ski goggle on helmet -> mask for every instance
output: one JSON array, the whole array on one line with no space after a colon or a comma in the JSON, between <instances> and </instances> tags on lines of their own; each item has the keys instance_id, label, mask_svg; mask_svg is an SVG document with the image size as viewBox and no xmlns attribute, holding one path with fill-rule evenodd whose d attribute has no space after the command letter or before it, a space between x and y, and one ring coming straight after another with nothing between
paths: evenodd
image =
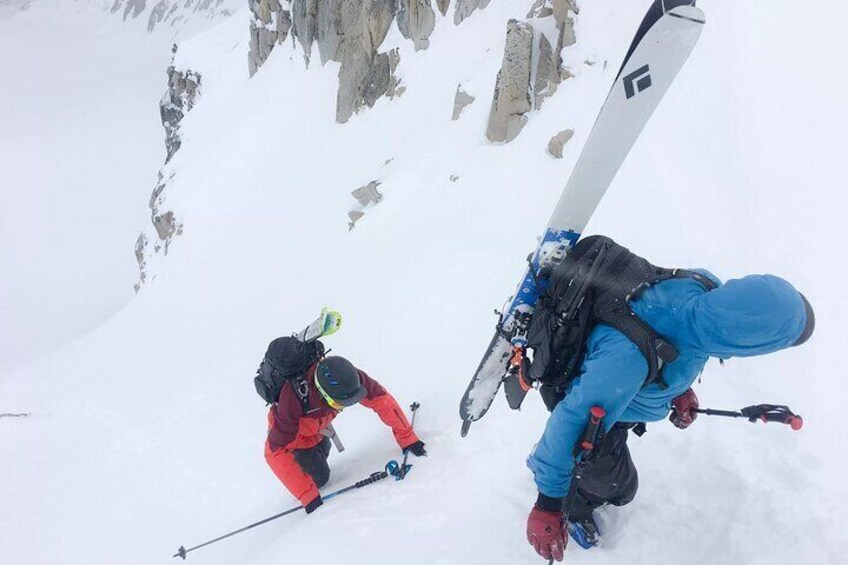
<instances>
[{"instance_id":1,"label":"ski goggle on helmet","mask_svg":"<svg viewBox=\"0 0 848 565\"><path fill-rule=\"evenodd\" d=\"M361 382L359 371L346 359L336 356L331 356L320 360L316 369L315 382L318 392L331 408L338 411L358 403L368 394Z\"/></svg>"}]
</instances>

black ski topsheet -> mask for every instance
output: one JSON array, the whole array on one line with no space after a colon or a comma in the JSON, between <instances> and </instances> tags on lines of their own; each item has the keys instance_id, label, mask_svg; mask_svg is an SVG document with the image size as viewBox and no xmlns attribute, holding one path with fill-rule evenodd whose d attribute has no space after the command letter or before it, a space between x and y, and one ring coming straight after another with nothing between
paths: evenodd
<instances>
[{"instance_id":1,"label":"black ski topsheet","mask_svg":"<svg viewBox=\"0 0 848 565\"><path fill-rule=\"evenodd\" d=\"M629 61L636 48L648 32L660 18L675 7L684 5L691 6L696 6L696 0L655 0L646 13L628 49L618 72L616 76L616 80L621 77L621 73Z\"/></svg>"}]
</instances>

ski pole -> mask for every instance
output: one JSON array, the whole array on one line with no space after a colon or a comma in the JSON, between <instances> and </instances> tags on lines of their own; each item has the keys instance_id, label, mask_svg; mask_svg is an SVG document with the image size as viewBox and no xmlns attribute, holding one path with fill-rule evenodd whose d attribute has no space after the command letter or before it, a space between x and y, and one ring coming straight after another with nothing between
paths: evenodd
<instances>
[{"instance_id":1,"label":"ski pole","mask_svg":"<svg viewBox=\"0 0 848 565\"><path fill-rule=\"evenodd\" d=\"M746 407L737 412L733 411L709 409L694 409L693 412L704 414L710 416L718 416L739 418L742 417L746 418L752 423L759 420L765 423L772 422L782 423L790 426L792 430L797 431L803 427L803 420L801 416L794 413L790 410L788 406L781 405L761 404Z\"/></svg>"},{"instance_id":2,"label":"ski pole","mask_svg":"<svg viewBox=\"0 0 848 565\"><path fill-rule=\"evenodd\" d=\"M590 419L587 425L581 440L576 443L573 452L573 457L577 460L575 464L569 494L566 498L570 500L573 493L582 475L582 470L588 456L594 450L598 432L603 424L603 420L606 416L605 410L599 406L595 406L590 409ZM553 556L548 560L548 565L553 565L554 561Z\"/></svg>"},{"instance_id":3,"label":"ski pole","mask_svg":"<svg viewBox=\"0 0 848 565\"><path fill-rule=\"evenodd\" d=\"M404 457L400 469L399 473L395 476L396 480L400 480L404 479L409 470L411 469L412 465L407 463L409 453L409 449L404 453ZM412 416L410 425L413 429L417 410L421 405L417 402L413 402L410 406Z\"/></svg>"},{"instance_id":4,"label":"ski pole","mask_svg":"<svg viewBox=\"0 0 848 565\"><path fill-rule=\"evenodd\" d=\"M300 505L223 535L211 540L187 549L182 545L172 557L174 558L179 557L185 560L188 553L230 537L287 515L304 508L304 506ZM326 501L350 491L369 485L386 478L390 475L397 477L400 471L397 461L391 459L386 465L383 471L373 473L367 478L357 482L354 484L331 493L321 498Z\"/></svg>"}]
</instances>

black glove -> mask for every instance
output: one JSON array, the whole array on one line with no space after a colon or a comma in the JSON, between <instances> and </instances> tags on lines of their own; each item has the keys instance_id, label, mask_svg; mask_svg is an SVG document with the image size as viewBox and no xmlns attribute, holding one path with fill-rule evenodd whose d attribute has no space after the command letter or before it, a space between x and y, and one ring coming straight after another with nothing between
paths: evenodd
<instances>
[{"instance_id":1,"label":"black glove","mask_svg":"<svg viewBox=\"0 0 848 565\"><path fill-rule=\"evenodd\" d=\"M323 504L322 496L318 495L317 497L303 507L308 515L309 514L316 510L316 509Z\"/></svg>"},{"instance_id":2,"label":"black glove","mask_svg":"<svg viewBox=\"0 0 848 565\"><path fill-rule=\"evenodd\" d=\"M407 454L409 451L417 457L427 456L427 453L425 449L425 444L419 440L402 449L402 453Z\"/></svg>"}]
</instances>

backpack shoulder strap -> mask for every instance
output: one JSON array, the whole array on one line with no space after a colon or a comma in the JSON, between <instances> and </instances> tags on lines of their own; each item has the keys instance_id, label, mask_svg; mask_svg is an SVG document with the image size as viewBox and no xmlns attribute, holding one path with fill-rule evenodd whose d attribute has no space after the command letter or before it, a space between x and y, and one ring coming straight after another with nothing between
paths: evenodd
<instances>
[{"instance_id":1,"label":"backpack shoulder strap","mask_svg":"<svg viewBox=\"0 0 848 565\"><path fill-rule=\"evenodd\" d=\"M309 390L310 390L308 382L304 373L300 373L288 379L296 396L300 402L303 408L303 413L306 414L309 409Z\"/></svg>"},{"instance_id":2,"label":"backpack shoulder strap","mask_svg":"<svg viewBox=\"0 0 848 565\"><path fill-rule=\"evenodd\" d=\"M283 384L283 388L287 385L291 387L293 393L301 405L304 415L309 411L309 392L310 390L308 382L304 373L298 373L298 374L287 377Z\"/></svg>"},{"instance_id":3,"label":"backpack shoulder strap","mask_svg":"<svg viewBox=\"0 0 848 565\"><path fill-rule=\"evenodd\" d=\"M645 259L634 254L624 247L608 240L608 256L597 285L597 296L593 314L598 321L612 326L621 332L638 347L648 363L648 373L644 385L655 383L664 386L661 376L663 366L676 360L680 354L676 348L634 313L629 303L635 299L647 288L669 279L689 277L693 274L711 283L708 278L685 270L675 270L654 266Z\"/></svg>"},{"instance_id":4,"label":"backpack shoulder strap","mask_svg":"<svg viewBox=\"0 0 848 565\"><path fill-rule=\"evenodd\" d=\"M701 284L705 289L707 291L711 291L717 288L718 284L708 277L698 272L685 269L675 269L673 272L675 278L690 278L695 280Z\"/></svg>"}]
</instances>

